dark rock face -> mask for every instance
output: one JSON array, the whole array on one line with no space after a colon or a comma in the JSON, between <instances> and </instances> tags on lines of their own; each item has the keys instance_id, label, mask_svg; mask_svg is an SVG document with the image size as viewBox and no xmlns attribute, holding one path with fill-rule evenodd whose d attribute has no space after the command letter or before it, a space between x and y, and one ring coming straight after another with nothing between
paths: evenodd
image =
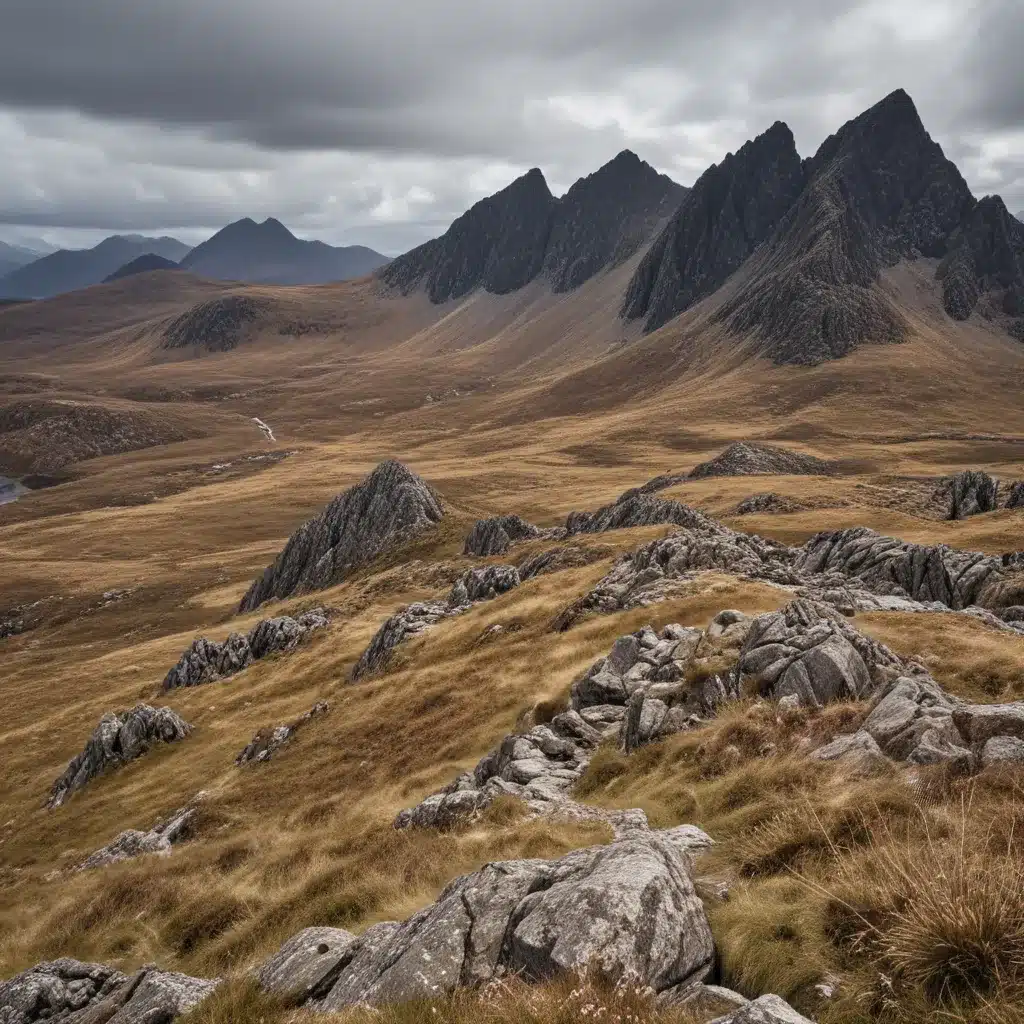
<instances>
[{"instance_id":1,"label":"dark rock face","mask_svg":"<svg viewBox=\"0 0 1024 1024\"><path fill-rule=\"evenodd\" d=\"M789 513L802 510L803 506L799 503L782 495L771 492L764 492L748 497L738 504L735 511L737 515Z\"/></svg>"},{"instance_id":2,"label":"dark rock face","mask_svg":"<svg viewBox=\"0 0 1024 1024\"><path fill-rule=\"evenodd\" d=\"M118 767L144 754L157 742L176 742L191 734L192 727L170 708L153 708L143 703L130 710L119 713L109 713L103 717L90 737L83 751L74 758L53 785L46 805L51 808L60 807L69 796L84 786L93 778L110 769Z\"/></svg>"},{"instance_id":3,"label":"dark rock face","mask_svg":"<svg viewBox=\"0 0 1024 1024\"><path fill-rule=\"evenodd\" d=\"M1019 481L1012 484L1009 490L1006 502L1005 507L1009 509L1020 508L1024 507L1024 481Z\"/></svg>"},{"instance_id":4,"label":"dark rock face","mask_svg":"<svg viewBox=\"0 0 1024 1024\"><path fill-rule=\"evenodd\" d=\"M478 521L474 526L467 538L464 547L464 554L484 557L504 554L516 542L541 536L541 530L517 515L506 515Z\"/></svg>"},{"instance_id":5,"label":"dark rock face","mask_svg":"<svg viewBox=\"0 0 1024 1024\"><path fill-rule=\"evenodd\" d=\"M163 971L148 965L129 977L107 966L64 958L51 962L43 962L0 984L0 1023L5 1024L34 1024L42 1020L77 1024L166 1024L197 1006L214 991L219 982Z\"/></svg>"},{"instance_id":6,"label":"dark rock face","mask_svg":"<svg viewBox=\"0 0 1024 1024\"><path fill-rule=\"evenodd\" d=\"M661 222L674 213L688 191L626 150L593 174L576 182L558 202L542 270L549 277L554 292L566 292L576 288L605 268L619 264L634 255L651 236Z\"/></svg>"},{"instance_id":7,"label":"dark rock face","mask_svg":"<svg viewBox=\"0 0 1024 1024\"><path fill-rule=\"evenodd\" d=\"M312 708L290 724L258 730L251 741L235 759L235 765L240 766L265 762L271 759L278 750L292 739L296 732L313 720L328 713L330 709L328 702L319 701Z\"/></svg>"},{"instance_id":8,"label":"dark rock face","mask_svg":"<svg viewBox=\"0 0 1024 1024\"><path fill-rule=\"evenodd\" d=\"M560 200L553 197L540 170L535 169L465 212L443 235L398 258L380 271L381 280L404 294L423 286L432 302L439 303L464 296L479 286L496 295L514 291L543 275L557 292L571 291L599 272L632 257L677 205L687 191L626 150L593 174L577 182Z\"/></svg>"},{"instance_id":9,"label":"dark rock face","mask_svg":"<svg viewBox=\"0 0 1024 1024\"><path fill-rule=\"evenodd\" d=\"M401 463L391 460L382 463L361 483L335 498L320 515L306 523L294 533L277 559L253 584L240 605L240 612L250 611L268 600L328 587L340 581L346 573L407 541L440 522L444 513L440 499L424 481Z\"/></svg>"},{"instance_id":10,"label":"dark rock face","mask_svg":"<svg viewBox=\"0 0 1024 1024\"><path fill-rule=\"evenodd\" d=\"M977 514L989 512L998 508L999 482L983 471L969 470L956 475L950 483L950 496L949 519L958 520Z\"/></svg>"},{"instance_id":11,"label":"dark rock face","mask_svg":"<svg viewBox=\"0 0 1024 1024\"><path fill-rule=\"evenodd\" d=\"M248 325L258 320L267 308L263 302L244 296L230 295L198 304L171 320L165 329L162 346L167 349L176 349L199 345L210 351L228 351L236 347L243 336Z\"/></svg>"},{"instance_id":12,"label":"dark rock face","mask_svg":"<svg viewBox=\"0 0 1024 1024\"><path fill-rule=\"evenodd\" d=\"M779 223L766 248L759 254L742 292L723 305L718 314L735 332L758 332L765 353L778 363L812 364L844 355L859 344L900 342L907 331L901 317L875 286L880 270L906 256L943 256L947 238L975 203L960 173L924 129L911 98L900 89L849 123L824 142L808 166L808 184L798 201Z\"/></svg>"},{"instance_id":13,"label":"dark rock face","mask_svg":"<svg viewBox=\"0 0 1024 1024\"><path fill-rule=\"evenodd\" d=\"M594 512L572 512L566 520L566 535L601 533L610 530L650 525L669 524L698 529L714 529L717 525L709 517L687 505L674 501L650 497L644 494L623 498Z\"/></svg>"},{"instance_id":14,"label":"dark rock face","mask_svg":"<svg viewBox=\"0 0 1024 1024\"><path fill-rule=\"evenodd\" d=\"M380 271L381 280L405 294L424 285L431 302L438 303L464 296L479 286L497 295L517 290L536 277L542 267L557 201L551 194L541 171L533 169L496 194L481 201L455 221L444 235L428 242L393 261Z\"/></svg>"},{"instance_id":15,"label":"dark rock face","mask_svg":"<svg viewBox=\"0 0 1024 1024\"><path fill-rule=\"evenodd\" d=\"M541 980L566 971L590 968L612 983L632 978L660 993L681 990L701 982L711 971L714 945L703 907L694 889L686 847L670 831L634 831L610 845L575 851L557 861L529 860L498 862L451 882L434 903L401 923L377 924L347 946L342 936L313 943L293 940L274 960L273 985L276 991L309 992L311 1008L331 1013L356 1004L399 1003L442 996L461 986L480 985L505 974L520 973L528 979ZM279 967L288 958L295 966L294 972Z\"/></svg>"},{"instance_id":16,"label":"dark rock face","mask_svg":"<svg viewBox=\"0 0 1024 1024\"><path fill-rule=\"evenodd\" d=\"M621 313L627 319L645 318L645 331L653 331L718 289L770 235L805 186L804 170L790 128L779 121L766 132L710 168L698 179L671 221L651 247L629 285Z\"/></svg>"},{"instance_id":17,"label":"dark rock face","mask_svg":"<svg viewBox=\"0 0 1024 1024\"><path fill-rule=\"evenodd\" d=\"M163 691L203 684L234 675L268 654L293 650L313 631L328 626L328 613L320 607L294 617L284 616L263 620L255 625L247 634L232 633L222 644L202 637L194 641L163 680Z\"/></svg>"},{"instance_id":18,"label":"dark rock face","mask_svg":"<svg viewBox=\"0 0 1024 1024\"><path fill-rule=\"evenodd\" d=\"M814 456L779 447L753 442L736 442L710 461L700 464L691 471L690 478L695 479L717 476L774 475L828 475L835 471L831 464Z\"/></svg>"},{"instance_id":19,"label":"dark rock face","mask_svg":"<svg viewBox=\"0 0 1024 1024\"><path fill-rule=\"evenodd\" d=\"M942 283L944 305L950 316L957 320L966 320L975 309L982 294L989 291L998 293L1002 312L1011 317L1024 316L1024 225L1009 214L1001 198L989 195L978 202L951 237L948 251L937 272Z\"/></svg>"}]
</instances>

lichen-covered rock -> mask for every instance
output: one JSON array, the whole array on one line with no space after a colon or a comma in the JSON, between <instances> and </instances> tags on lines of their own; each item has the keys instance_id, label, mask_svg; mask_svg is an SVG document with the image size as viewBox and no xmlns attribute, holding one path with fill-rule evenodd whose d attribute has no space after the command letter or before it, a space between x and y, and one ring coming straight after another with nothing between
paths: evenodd
<instances>
[{"instance_id":1,"label":"lichen-covered rock","mask_svg":"<svg viewBox=\"0 0 1024 1024\"><path fill-rule=\"evenodd\" d=\"M714 1019L708 1024L815 1024L810 1019L799 1013L777 995L764 995L731 1013Z\"/></svg>"},{"instance_id":2,"label":"lichen-covered rock","mask_svg":"<svg viewBox=\"0 0 1024 1024\"><path fill-rule=\"evenodd\" d=\"M205 796L201 791L189 804L173 813L169 818L159 821L147 832L131 829L121 833L108 845L94 852L79 866L79 870L94 869L146 854L169 855L173 846L189 837L197 821L199 813L197 805Z\"/></svg>"},{"instance_id":3,"label":"lichen-covered rock","mask_svg":"<svg viewBox=\"0 0 1024 1024\"><path fill-rule=\"evenodd\" d=\"M141 703L129 711L105 714L87 742L82 752L73 759L51 789L47 804L51 808L59 807L71 795L99 774L117 767L146 753L157 742L171 743L183 739L191 733L192 727L170 708L155 708Z\"/></svg>"},{"instance_id":4,"label":"lichen-covered rock","mask_svg":"<svg viewBox=\"0 0 1024 1024\"><path fill-rule=\"evenodd\" d=\"M327 626L329 622L328 612L322 608L316 608L294 617L282 616L260 621L247 634L231 633L223 644L200 637L184 652L178 662L167 674L163 682L163 691L203 684L234 675L249 666L252 662L273 653L293 650L313 631Z\"/></svg>"},{"instance_id":5,"label":"lichen-covered rock","mask_svg":"<svg viewBox=\"0 0 1024 1024\"><path fill-rule=\"evenodd\" d=\"M257 972L258 983L266 991L299 1002L324 997L333 985L348 950L356 940L356 936L343 929L328 927L309 927L291 937Z\"/></svg>"},{"instance_id":6,"label":"lichen-covered rock","mask_svg":"<svg viewBox=\"0 0 1024 1024\"><path fill-rule=\"evenodd\" d=\"M197 1006L214 991L219 982L163 971L148 965L129 977L110 967L65 958L52 962L43 962L0 984L0 1024L35 1024L40 1021L65 1022L69 1024L167 1024Z\"/></svg>"},{"instance_id":7,"label":"lichen-covered rock","mask_svg":"<svg viewBox=\"0 0 1024 1024\"><path fill-rule=\"evenodd\" d=\"M714 946L705 913L693 885L688 857L669 833L633 832L609 845L575 851L557 861L529 860L494 863L450 883L434 903L400 924L376 925L343 950L331 991L307 1005L331 1013L359 1003L398 1003L441 996L461 986L476 985L513 972L535 981L566 971L590 969L612 982L631 978L659 993L702 982L712 968Z\"/></svg>"},{"instance_id":8,"label":"lichen-covered rock","mask_svg":"<svg viewBox=\"0 0 1024 1024\"><path fill-rule=\"evenodd\" d=\"M738 668L744 689L751 688L761 695L779 698L794 695L802 704L817 707L842 699L858 699L868 696L902 671L904 663L889 649L858 632L831 606L799 599L776 612L760 616L752 623L739 658Z\"/></svg>"},{"instance_id":9,"label":"lichen-covered rock","mask_svg":"<svg viewBox=\"0 0 1024 1024\"><path fill-rule=\"evenodd\" d=\"M330 709L328 702L320 701L296 720L289 724L258 730L251 741L235 759L235 765L240 766L264 762L271 759L278 750L292 739L295 733L314 719L328 713Z\"/></svg>"},{"instance_id":10,"label":"lichen-covered rock","mask_svg":"<svg viewBox=\"0 0 1024 1024\"><path fill-rule=\"evenodd\" d=\"M719 476L773 475L828 475L835 471L831 463L808 454L757 442L737 442L730 445L714 459L700 464L691 471L690 479L698 479Z\"/></svg>"},{"instance_id":11,"label":"lichen-covered rock","mask_svg":"<svg viewBox=\"0 0 1024 1024\"><path fill-rule=\"evenodd\" d=\"M444 513L440 499L423 480L401 463L391 460L382 463L361 483L335 498L320 515L308 521L293 534L276 560L253 584L241 603L240 612L250 611L268 600L325 588L340 581L347 573L410 540L441 521Z\"/></svg>"},{"instance_id":12,"label":"lichen-covered rock","mask_svg":"<svg viewBox=\"0 0 1024 1024\"><path fill-rule=\"evenodd\" d=\"M535 538L542 535L542 530L517 515L507 515L478 521L466 539L463 554L484 557L505 554L513 544L522 540Z\"/></svg>"}]
</instances>

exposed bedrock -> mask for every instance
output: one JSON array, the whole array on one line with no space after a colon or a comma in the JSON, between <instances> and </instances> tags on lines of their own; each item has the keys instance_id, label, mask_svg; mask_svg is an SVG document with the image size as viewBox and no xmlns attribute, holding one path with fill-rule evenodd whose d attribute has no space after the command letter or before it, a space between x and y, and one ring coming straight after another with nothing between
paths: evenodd
<instances>
[{"instance_id":1,"label":"exposed bedrock","mask_svg":"<svg viewBox=\"0 0 1024 1024\"><path fill-rule=\"evenodd\" d=\"M280 748L289 743L296 733L313 720L328 713L331 708L327 702L319 701L307 712L291 723L258 730L250 742L235 759L235 764L239 766L265 762L271 759Z\"/></svg>"},{"instance_id":2,"label":"exposed bedrock","mask_svg":"<svg viewBox=\"0 0 1024 1024\"><path fill-rule=\"evenodd\" d=\"M424 481L400 462L390 460L379 464L363 482L336 497L321 514L302 525L291 537L277 558L252 585L241 603L240 612L251 611L267 600L326 588L341 581L350 571L407 542L441 521L444 511L440 498Z\"/></svg>"},{"instance_id":3,"label":"exposed bedrock","mask_svg":"<svg viewBox=\"0 0 1024 1024\"><path fill-rule=\"evenodd\" d=\"M273 653L291 651L301 643L310 633L329 624L328 612L321 607L293 616L281 616L260 621L247 634L233 633L222 643L200 637L193 642L166 676L162 685L163 691L200 685L231 676L245 669L253 662Z\"/></svg>"},{"instance_id":4,"label":"exposed bedrock","mask_svg":"<svg viewBox=\"0 0 1024 1024\"><path fill-rule=\"evenodd\" d=\"M91 779L143 755L156 743L171 743L186 738L193 728L170 708L141 704L128 711L105 714L88 740L83 751L74 757L52 787L47 802L48 808L60 807L67 798L86 785Z\"/></svg>"}]
</instances>

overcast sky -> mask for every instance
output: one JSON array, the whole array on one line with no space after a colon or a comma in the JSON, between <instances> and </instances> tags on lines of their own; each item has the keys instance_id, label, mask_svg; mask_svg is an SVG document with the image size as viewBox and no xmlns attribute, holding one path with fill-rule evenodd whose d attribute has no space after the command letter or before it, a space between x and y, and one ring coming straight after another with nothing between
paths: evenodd
<instances>
[{"instance_id":1,"label":"overcast sky","mask_svg":"<svg viewBox=\"0 0 1024 1024\"><path fill-rule=\"evenodd\" d=\"M805 156L844 121L901 85L914 97L926 126L961 168L977 195L1000 192L1012 210L1024 210L1024 2L1018 0L368 0L0 0L0 237L12 242L42 236L57 244L87 245L112 232L171 233L195 243L234 218L277 216L299 234L339 244L362 243L394 255L440 232L465 208L535 164L558 193L627 146L681 183L690 184L706 167L779 118L789 123Z\"/></svg>"}]
</instances>

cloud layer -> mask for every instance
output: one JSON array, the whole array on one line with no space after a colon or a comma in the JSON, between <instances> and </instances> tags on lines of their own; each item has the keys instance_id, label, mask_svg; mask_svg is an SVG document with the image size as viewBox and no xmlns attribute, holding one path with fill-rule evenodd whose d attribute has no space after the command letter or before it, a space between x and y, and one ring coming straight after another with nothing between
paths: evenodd
<instances>
[{"instance_id":1,"label":"cloud layer","mask_svg":"<svg viewBox=\"0 0 1024 1024\"><path fill-rule=\"evenodd\" d=\"M5 0L0 53L0 237L28 232L81 243L110 231L173 231L195 241L238 216L278 216L300 233L398 252L436 233L464 208L535 164L558 192L627 146L677 180L689 184L706 166L779 118L789 122L805 154L850 117L899 85L914 95L926 124L979 193L1000 191L1012 209L1024 209L1024 15L1018 0L784 0L631 0L375 0L158 0Z\"/></svg>"}]
</instances>

